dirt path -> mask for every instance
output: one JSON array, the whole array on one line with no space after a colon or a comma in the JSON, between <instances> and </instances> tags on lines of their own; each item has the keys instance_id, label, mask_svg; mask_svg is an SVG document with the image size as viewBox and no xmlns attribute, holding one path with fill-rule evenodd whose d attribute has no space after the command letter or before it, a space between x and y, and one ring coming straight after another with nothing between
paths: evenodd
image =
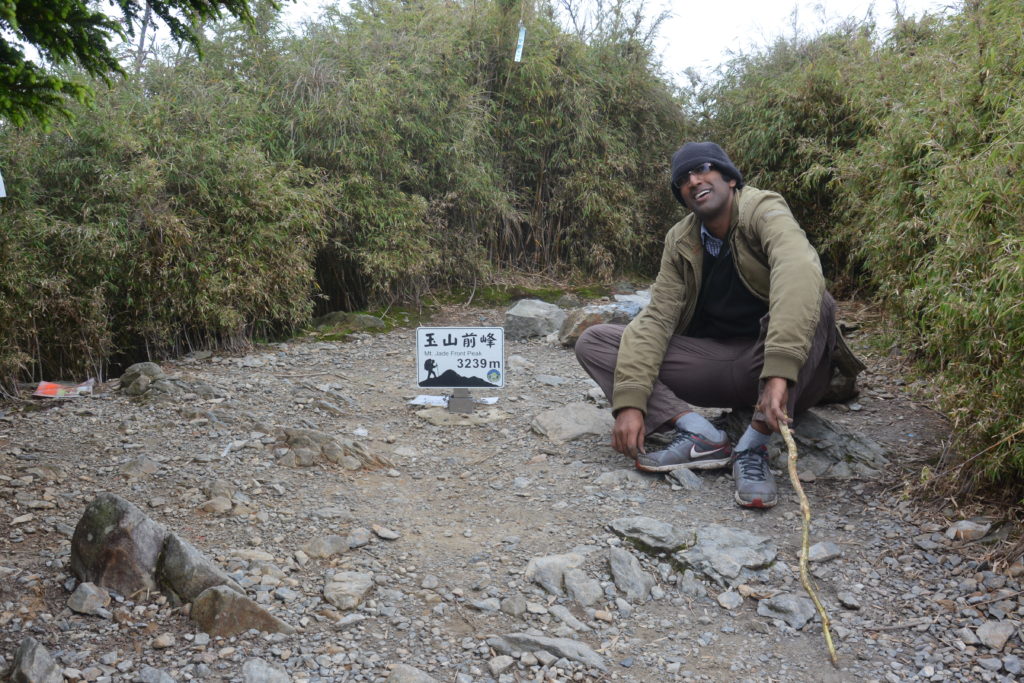
<instances>
[{"instance_id":1,"label":"dirt path","mask_svg":"<svg viewBox=\"0 0 1024 683\"><path fill-rule=\"evenodd\" d=\"M758 612L758 598L780 592L802 595L797 573L798 505L782 473L780 504L768 512L745 511L733 505L731 480L724 471L702 473L702 488L694 492L631 469L600 435L558 445L530 430L534 416L583 399L591 386L569 350L538 341L506 342L506 357L518 356L497 404L509 417L477 426L441 427L425 422L407 402L414 394L414 330L402 329L342 344L302 340L260 348L247 356L185 359L162 367L192 390L161 400L136 400L110 390L36 411L12 411L0 423L0 651L9 665L23 637L32 635L58 657L66 676L87 680L161 680L154 669L175 680L274 680L242 671L245 661L260 657L299 681L384 681L398 662L411 665L442 681L596 680L1013 680L1022 667L1020 582L972 562L943 534L948 524L910 519L910 505L876 482L819 480L806 484L815 518L812 542L829 541L842 549L839 557L813 566L836 628L842 670L831 670L816 621L799 630ZM288 637L254 634L208 641L182 613L153 596L115 601L112 618L76 614L68 609L70 534L87 503L102 490L123 496L212 557L262 603L301 632ZM716 524L767 536L778 548L777 562L749 583L753 594L732 610L719 606L720 585L683 574L671 558L630 550L655 586L645 598L626 600L609 567L609 549L631 547L608 528L615 519L645 516L687 529ZM916 401L894 372L895 361L865 353L870 364L857 405L824 407L821 414L883 444L896 461L935 453L946 435L944 421ZM394 466L354 472L323 461L305 469L276 463L282 445L272 436L282 426L312 429L360 441ZM544 590L526 575L530 560L575 552L582 558L581 570L601 585L602 597L589 607ZM524 632L576 641L600 654L606 668L519 651L509 660L486 637ZM323 602L324 577L343 569L372 573L375 587L359 608L346 614ZM306 558L299 550L312 539L374 525L398 532L394 541L377 537L334 558ZM502 325L503 312L453 308L435 318L434 325ZM204 512L213 481L234 489L232 511ZM994 623L1013 632L1004 646L990 636ZM536 379L539 374L565 379L555 387Z\"/></svg>"}]
</instances>

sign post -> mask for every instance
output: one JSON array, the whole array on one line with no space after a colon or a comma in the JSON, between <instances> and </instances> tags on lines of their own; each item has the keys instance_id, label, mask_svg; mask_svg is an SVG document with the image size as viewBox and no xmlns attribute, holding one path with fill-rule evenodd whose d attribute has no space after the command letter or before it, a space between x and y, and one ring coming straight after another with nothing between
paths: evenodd
<instances>
[{"instance_id":1,"label":"sign post","mask_svg":"<svg viewBox=\"0 0 1024 683\"><path fill-rule=\"evenodd\" d=\"M465 388L453 388L451 396L448 401L448 409L450 413L470 413L474 412L474 403L469 389Z\"/></svg>"},{"instance_id":2,"label":"sign post","mask_svg":"<svg viewBox=\"0 0 1024 683\"><path fill-rule=\"evenodd\" d=\"M504 329L479 327L418 327L417 332L417 382L419 387L452 388L453 392L448 402L449 412L473 413L473 402L469 389L474 387L489 388L500 388L504 386L505 369L504 362Z\"/></svg>"}]
</instances>

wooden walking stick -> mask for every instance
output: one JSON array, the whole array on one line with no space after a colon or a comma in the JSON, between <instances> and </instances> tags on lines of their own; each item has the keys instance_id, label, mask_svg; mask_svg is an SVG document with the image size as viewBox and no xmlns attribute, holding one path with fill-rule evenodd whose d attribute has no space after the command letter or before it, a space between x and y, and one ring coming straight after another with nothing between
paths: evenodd
<instances>
[{"instance_id":1,"label":"wooden walking stick","mask_svg":"<svg viewBox=\"0 0 1024 683\"><path fill-rule=\"evenodd\" d=\"M809 503L797 473L797 449L785 417L779 421L780 430L786 444L788 452L788 471L790 480L799 497L802 516L802 549L799 564L801 582L814 604L821 618L824 637L834 667L839 668L837 653L832 640L829 618L824 606L819 599L811 583L808 566L810 524L811 516Z\"/></svg>"}]
</instances>

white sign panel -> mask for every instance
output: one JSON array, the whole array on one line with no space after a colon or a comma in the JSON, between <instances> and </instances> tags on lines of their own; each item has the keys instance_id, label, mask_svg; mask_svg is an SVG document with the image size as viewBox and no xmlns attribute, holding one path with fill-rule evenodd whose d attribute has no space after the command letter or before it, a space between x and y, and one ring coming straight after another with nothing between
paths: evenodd
<instances>
[{"instance_id":1,"label":"white sign panel","mask_svg":"<svg viewBox=\"0 0 1024 683\"><path fill-rule=\"evenodd\" d=\"M505 372L503 345L504 331L502 327L418 327L417 332L417 381L419 387L470 388L479 387L496 388L504 386Z\"/></svg>"}]
</instances>

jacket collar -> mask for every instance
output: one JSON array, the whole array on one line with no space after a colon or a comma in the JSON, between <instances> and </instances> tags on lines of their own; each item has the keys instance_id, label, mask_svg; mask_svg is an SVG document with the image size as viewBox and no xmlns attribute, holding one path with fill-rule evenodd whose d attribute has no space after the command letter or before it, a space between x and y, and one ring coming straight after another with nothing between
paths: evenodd
<instances>
[{"instance_id":1,"label":"jacket collar","mask_svg":"<svg viewBox=\"0 0 1024 683\"><path fill-rule=\"evenodd\" d=\"M741 188L734 191L733 200L731 206L731 214L729 227L725 237L726 243L731 243L733 235L738 224L740 211L739 210L743 189Z\"/></svg>"}]
</instances>

